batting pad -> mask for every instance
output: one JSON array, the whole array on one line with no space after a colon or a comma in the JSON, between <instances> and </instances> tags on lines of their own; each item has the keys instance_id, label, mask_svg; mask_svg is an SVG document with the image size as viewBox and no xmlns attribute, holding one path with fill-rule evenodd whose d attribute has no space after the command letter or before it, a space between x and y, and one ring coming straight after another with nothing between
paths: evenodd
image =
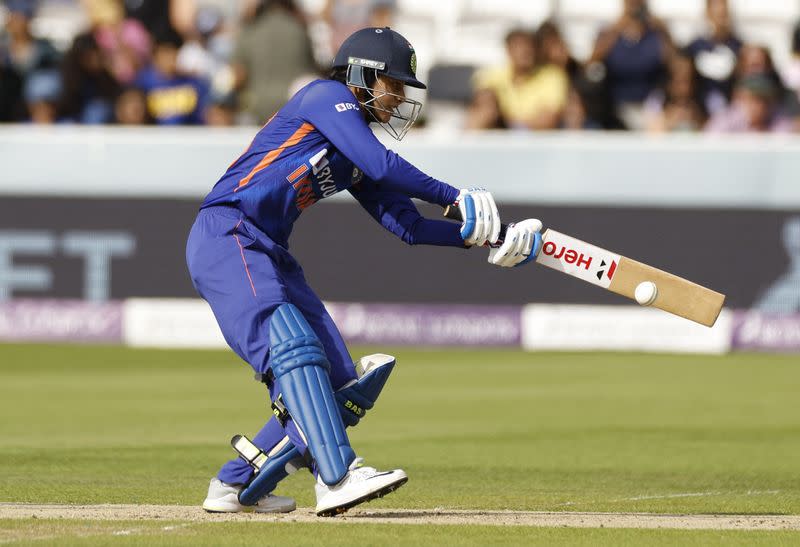
<instances>
[{"instance_id":1,"label":"batting pad","mask_svg":"<svg viewBox=\"0 0 800 547\"><path fill-rule=\"evenodd\" d=\"M239 502L243 505L250 506L254 505L267 494L273 491L279 482L289 474L287 467L291 468L294 460L301 458L299 452L286 437L280 442L266 456L252 480L238 495ZM263 454L256 446L252 447Z\"/></svg>"},{"instance_id":2,"label":"batting pad","mask_svg":"<svg viewBox=\"0 0 800 547\"><path fill-rule=\"evenodd\" d=\"M282 304L273 314L270 322L271 352L270 367L280 387L283 402L295 424L304 436L320 477L325 484L335 485L344 477L350 464L356 457L350 445L334 396L328 373L330 366L320 341L300 311L293 304Z\"/></svg>"},{"instance_id":3,"label":"batting pad","mask_svg":"<svg viewBox=\"0 0 800 547\"><path fill-rule=\"evenodd\" d=\"M373 407L396 363L395 357L384 354L374 354L361 358L356 368L359 378L334 393L345 427L351 427L357 425L369 409ZM251 464L258 471L252 480L239 494L239 501L244 505L253 505L264 496L274 490L278 483L290 474L302 459L299 450L285 439L272 448L269 454L265 455L261 450L254 446L255 452L249 455L237 449L241 456L249 462L258 461L261 454L266 460L261 465Z\"/></svg>"},{"instance_id":4,"label":"batting pad","mask_svg":"<svg viewBox=\"0 0 800 547\"><path fill-rule=\"evenodd\" d=\"M354 381L334 393L335 397L340 406L342 418L346 426L355 426L374 405L395 365L396 361L394 357L383 354L374 354L362 358L357 366L358 380Z\"/></svg>"}]
</instances>

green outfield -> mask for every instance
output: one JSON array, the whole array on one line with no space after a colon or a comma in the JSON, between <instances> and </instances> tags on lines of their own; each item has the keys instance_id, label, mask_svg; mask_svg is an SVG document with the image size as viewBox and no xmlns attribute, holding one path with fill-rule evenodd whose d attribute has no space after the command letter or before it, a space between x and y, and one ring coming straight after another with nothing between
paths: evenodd
<instances>
[{"instance_id":1,"label":"green outfield","mask_svg":"<svg viewBox=\"0 0 800 547\"><path fill-rule=\"evenodd\" d=\"M410 476L409 484L369 508L497 510L794 515L800 512L800 357L775 355L689 356L621 354L549 354L494 350L448 351L397 349L398 365L377 406L350 435L357 452L378 468L402 466ZM114 347L0 345L0 504L134 504L199 505L218 465L233 454L227 443L234 433L254 434L269 414L264 387L253 381L250 369L229 352L133 350ZM255 541L285 544L555 544L799 544L800 531L588 529L505 526L288 522L192 522L0 519L0 543L20 541L90 544L251 544ZM306 473L290 477L277 493L296 497L300 506L313 506L313 482Z\"/></svg>"}]
</instances>

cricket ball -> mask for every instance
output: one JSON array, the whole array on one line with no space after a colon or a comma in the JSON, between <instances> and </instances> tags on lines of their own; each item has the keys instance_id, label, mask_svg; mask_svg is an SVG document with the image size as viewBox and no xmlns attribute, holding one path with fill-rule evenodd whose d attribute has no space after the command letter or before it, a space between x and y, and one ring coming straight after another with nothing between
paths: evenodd
<instances>
[{"instance_id":1,"label":"cricket ball","mask_svg":"<svg viewBox=\"0 0 800 547\"><path fill-rule=\"evenodd\" d=\"M643 306L649 306L654 302L658 294L657 286L652 281L646 281L637 285L634 295L637 302Z\"/></svg>"}]
</instances>

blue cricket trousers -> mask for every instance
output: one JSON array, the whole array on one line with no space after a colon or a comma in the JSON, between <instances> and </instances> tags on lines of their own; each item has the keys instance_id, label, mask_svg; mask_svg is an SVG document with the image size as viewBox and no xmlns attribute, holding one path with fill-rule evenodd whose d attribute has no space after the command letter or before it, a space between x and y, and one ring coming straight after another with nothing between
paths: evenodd
<instances>
[{"instance_id":1,"label":"blue cricket trousers","mask_svg":"<svg viewBox=\"0 0 800 547\"><path fill-rule=\"evenodd\" d=\"M187 264L195 290L209 303L228 345L258 373L265 373L269 366L270 349L269 324L272 314L281 304L291 303L300 310L321 341L331 366L330 379L334 390L356 378L353 362L339 331L319 298L307 284L301 267L288 251L271 240L269 236L249 222L237 208L215 205L200 211L189 235L186 252ZM230 484L247 483L253 471L246 462L238 458L224 464L218 475L219 479ZM268 451L285 436L283 428L273 417L252 440L263 450Z\"/></svg>"}]
</instances>

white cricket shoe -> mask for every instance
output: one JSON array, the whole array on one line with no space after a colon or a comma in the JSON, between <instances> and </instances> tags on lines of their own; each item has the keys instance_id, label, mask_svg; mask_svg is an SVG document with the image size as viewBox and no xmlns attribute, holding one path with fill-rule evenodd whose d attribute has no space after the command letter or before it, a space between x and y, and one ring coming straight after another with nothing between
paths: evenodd
<instances>
[{"instance_id":1,"label":"white cricket shoe","mask_svg":"<svg viewBox=\"0 0 800 547\"><path fill-rule=\"evenodd\" d=\"M349 467L349 471L341 481L335 486L328 486L318 478L315 486L317 503L315 512L319 516L333 516L340 514L357 505L385 495L395 490L407 482L408 478L405 472L400 469L383 472L378 471L372 467L363 466L363 458L356 458Z\"/></svg>"},{"instance_id":2,"label":"white cricket shoe","mask_svg":"<svg viewBox=\"0 0 800 547\"><path fill-rule=\"evenodd\" d=\"M295 501L291 498L268 494L259 500L255 506L245 506L240 503L238 497L242 487L228 484L221 481L216 477L211 479L207 496L201 507L208 512L230 513L252 511L258 513L287 513L296 510Z\"/></svg>"}]
</instances>

